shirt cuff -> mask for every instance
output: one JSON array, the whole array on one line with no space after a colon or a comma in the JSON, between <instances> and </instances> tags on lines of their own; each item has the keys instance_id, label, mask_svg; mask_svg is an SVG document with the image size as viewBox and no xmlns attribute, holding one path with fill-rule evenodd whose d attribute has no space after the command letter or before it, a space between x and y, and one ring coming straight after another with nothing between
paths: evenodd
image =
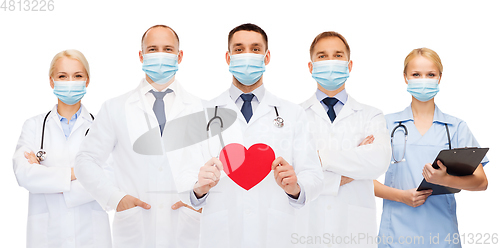
<instances>
[{"instance_id":1,"label":"shirt cuff","mask_svg":"<svg viewBox=\"0 0 500 248\"><path fill-rule=\"evenodd\" d=\"M289 201L290 205L295 208L300 208L304 206L305 205L306 197L305 191L303 190L304 188L298 183L301 190L299 193L299 197L296 199L290 196L292 195L287 194Z\"/></svg>"},{"instance_id":2,"label":"shirt cuff","mask_svg":"<svg viewBox=\"0 0 500 248\"><path fill-rule=\"evenodd\" d=\"M190 199L192 207L197 210L205 206L206 204L206 200L209 194L209 193L206 194L202 197L198 199L195 194L193 190L192 190L190 194Z\"/></svg>"}]
</instances>

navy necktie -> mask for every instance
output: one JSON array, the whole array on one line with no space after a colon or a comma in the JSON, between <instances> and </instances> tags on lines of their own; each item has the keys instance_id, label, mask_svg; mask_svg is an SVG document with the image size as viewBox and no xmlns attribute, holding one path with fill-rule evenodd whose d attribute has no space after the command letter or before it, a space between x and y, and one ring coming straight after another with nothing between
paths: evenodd
<instances>
[{"instance_id":1,"label":"navy necktie","mask_svg":"<svg viewBox=\"0 0 500 248\"><path fill-rule=\"evenodd\" d=\"M244 102L242 106L241 111L246 120L247 124L248 123L253 114L251 103L252 100L254 96L253 92L248 94L241 94L240 96Z\"/></svg>"},{"instance_id":2,"label":"navy necktie","mask_svg":"<svg viewBox=\"0 0 500 248\"><path fill-rule=\"evenodd\" d=\"M164 92L157 92L153 90L148 91L153 94L153 95L156 99L153 105L153 110L159 124L161 136L163 134L163 130L164 128L166 123L165 108L163 99L166 94L174 91L170 89L168 89Z\"/></svg>"},{"instance_id":3,"label":"navy necktie","mask_svg":"<svg viewBox=\"0 0 500 248\"><path fill-rule=\"evenodd\" d=\"M334 106L339 100L333 97L328 97L321 100L328 106L328 110L327 113L332 123L333 123L334 119L335 121L336 115L333 108Z\"/></svg>"}]
</instances>

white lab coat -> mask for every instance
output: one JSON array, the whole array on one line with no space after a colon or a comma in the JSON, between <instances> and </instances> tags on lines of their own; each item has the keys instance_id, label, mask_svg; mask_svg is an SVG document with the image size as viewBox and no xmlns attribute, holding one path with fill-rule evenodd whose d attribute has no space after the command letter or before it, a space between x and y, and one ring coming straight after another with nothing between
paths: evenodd
<instances>
[{"instance_id":1,"label":"white lab coat","mask_svg":"<svg viewBox=\"0 0 500 248\"><path fill-rule=\"evenodd\" d=\"M144 78L138 88L116 98L106 101L103 105L99 114L77 157L76 175L80 178L83 184L102 206L108 210L115 209L122 198L126 195L131 195L151 205L151 209L147 210L140 207L136 207L115 213L113 227L113 245L118 248L165 247L198 247L200 213L183 207L178 210L172 210L171 205L180 200L171 170L171 166L183 166L186 162L182 161L178 151L169 154L155 155L143 155L136 153L133 149L134 140L154 127L158 127L158 122L152 108L148 107L145 96L140 93L140 89L146 82ZM195 112L203 111L200 100L186 92L181 86L177 85L178 89L175 93L175 100L167 118L167 122L179 117ZM116 185L104 177L101 166L110 154L112 153ZM158 132L155 137L161 146L159 151L163 151L163 140ZM149 120L150 127L146 120L146 115Z\"/></svg>"},{"instance_id":2,"label":"white lab coat","mask_svg":"<svg viewBox=\"0 0 500 248\"><path fill-rule=\"evenodd\" d=\"M322 164L325 179L323 192L316 200L301 210L301 223L308 226L308 232L300 235L307 237L327 234L327 238L323 238L321 242L315 242L307 247L376 247L375 243L367 246L367 241L375 240L377 234L376 217L376 209L373 184L372 180L377 178L387 170L390 160L390 139L383 113L378 109L359 103L350 96L332 124L324 108L314 95L301 105L306 111L310 126L309 131L313 134ZM373 144L357 147L368 135L375 135ZM341 175L355 179L349 183L340 187ZM371 240L366 236L371 236Z\"/></svg>"},{"instance_id":3,"label":"white lab coat","mask_svg":"<svg viewBox=\"0 0 500 248\"><path fill-rule=\"evenodd\" d=\"M32 151L36 154L40 148L43 122L46 113L28 119L24 124L13 159L13 165L18 184L29 191L29 204L27 238L27 247L47 248L64 247L111 247L111 236L108 215L94 199L82 186L79 179L71 181L71 169L75 163L75 158L87 130L91 125L92 119L88 111L82 105L82 110L72 129L70 136L66 140L57 112L56 104L47 118L45 128L44 149L47 153L46 159L39 164L29 164L23 153Z\"/></svg>"},{"instance_id":4,"label":"white lab coat","mask_svg":"<svg viewBox=\"0 0 500 248\"><path fill-rule=\"evenodd\" d=\"M200 248L238 248L245 247L274 248L291 246L291 236L296 230L296 213L301 206L291 202L284 190L276 182L272 170L264 180L248 191L235 184L224 172L218 184L210 190L203 207L201 225ZM280 99L266 90L263 98L255 110L248 124L227 91L205 105L208 109L216 106L233 110L238 114L235 123L222 133L225 144L236 143L242 144L247 148L256 143L264 143L273 148L276 157L282 157L293 166L302 190L300 194L305 194L305 200L306 204L316 198L323 186L323 176L316 151L308 133L303 131L308 128L304 110L297 105ZM205 161L212 156L217 156L221 149L218 136L215 136L209 140L211 146L204 149ZM278 109L280 115L284 120L284 125L281 129L275 125L273 121L276 117L274 106ZM212 118L214 113L208 110L207 119Z\"/></svg>"}]
</instances>

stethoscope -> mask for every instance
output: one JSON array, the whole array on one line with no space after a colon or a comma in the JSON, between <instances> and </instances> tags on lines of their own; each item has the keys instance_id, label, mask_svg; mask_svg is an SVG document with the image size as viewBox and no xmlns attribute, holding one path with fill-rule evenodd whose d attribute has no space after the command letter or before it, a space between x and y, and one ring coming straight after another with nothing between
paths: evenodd
<instances>
[{"instance_id":1,"label":"stethoscope","mask_svg":"<svg viewBox=\"0 0 500 248\"><path fill-rule=\"evenodd\" d=\"M399 122L399 124L395 127L393 129L391 133L391 145L392 155L393 161L391 161L391 164L395 164L406 161L405 159L405 155L406 147L408 136L408 131L406 126L401 123L403 122ZM394 155L394 149L393 144L394 134L397 130L399 128L403 128L405 140L403 148L403 154L401 160L397 160ZM449 148L451 151L451 142L449 130L448 125L445 123L447 134Z\"/></svg>"},{"instance_id":2,"label":"stethoscope","mask_svg":"<svg viewBox=\"0 0 500 248\"><path fill-rule=\"evenodd\" d=\"M225 144L223 140L221 132L222 132L223 126L223 121L221 117L217 115L218 106L215 106L214 116L211 118L207 124L206 128L207 134L208 135L210 128L211 123L216 120L219 120L220 124L220 130L221 130L218 135L219 136L219 140L222 148L225 147ZM274 125L278 127L278 128L282 128L284 125L284 119L281 117L280 117L276 106L274 106L276 117L274 120Z\"/></svg>"},{"instance_id":3,"label":"stethoscope","mask_svg":"<svg viewBox=\"0 0 500 248\"><path fill-rule=\"evenodd\" d=\"M51 111L49 111L44 118L42 129L42 133L40 149L36 154L37 160L40 162L45 160L47 155L46 151L43 149L44 141L44 137L45 127L46 121ZM90 113L89 113L92 119L93 120L94 120L94 116ZM85 134L85 136L88 134L89 130L88 128Z\"/></svg>"}]
</instances>

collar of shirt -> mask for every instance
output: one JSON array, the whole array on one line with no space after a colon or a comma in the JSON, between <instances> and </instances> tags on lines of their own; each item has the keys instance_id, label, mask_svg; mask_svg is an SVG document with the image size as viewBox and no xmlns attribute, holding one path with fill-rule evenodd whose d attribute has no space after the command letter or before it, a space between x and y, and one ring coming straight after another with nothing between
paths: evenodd
<instances>
[{"instance_id":1,"label":"collar of shirt","mask_svg":"<svg viewBox=\"0 0 500 248\"><path fill-rule=\"evenodd\" d=\"M347 101L348 96L345 89L335 95L334 97L339 100L335 105L334 107L334 111L338 114ZM328 111L328 106L322 102L322 100L330 96L323 92L319 89L317 89L316 93L316 97L320 102L326 111Z\"/></svg>"},{"instance_id":2,"label":"collar of shirt","mask_svg":"<svg viewBox=\"0 0 500 248\"><path fill-rule=\"evenodd\" d=\"M165 111L168 116L168 114L173 104L175 99L175 97L178 91L178 84L177 80L174 80L170 85L161 91L161 92L165 92L167 89L171 89L173 92L169 93L164 96ZM145 95L146 100L151 108L153 108L154 103L156 99L149 91L152 90L156 92L160 92L159 91L154 88L146 79L141 80L140 88L140 92L144 97Z\"/></svg>"},{"instance_id":3,"label":"collar of shirt","mask_svg":"<svg viewBox=\"0 0 500 248\"><path fill-rule=\"evenodd\" d=\"M436 122L444 124L453 125L453 120L452 120L439 109L437 105L435 105L435 109L434 113L433 122ZM414 121L412 109L411 104L404 110L403 110L395 120L395 122L399 122Z\"/></svg>"},{"instance_id":4,"label":"collar of shirt","mask_svg":"<svg viewBox=\"0 0 500 248\"><path fill-rule=\"evenodd\" d=\"M61 126L63 130L65 137L68 138L77 119L80 115L82 110L82 105L81 105L78 111L73 115L69 121L64 117L60 115L56 110L56 112L61 123ZM56 104L56 108L57 110L57 106Z\"/></svg>"},{"instance_id":5,"label":"collar of shirt","mask_svg":"<svg viewBox=\"0 0 500 248\"><path fill-rule=\"evenodd\" d=\"M80 107L78 111L73 115L70 121L70 122L76 120L79 116L81 113L82 109L82 105L80 105ZM64 117L62 116L57 112L58 117L60 121L64 124L68 124L68 120ZM56 104L56 108L57 110L57 106ZM63 121L64 119L64 123Z\"/></svg>"},{"instance_id":6,"label":"collar of shirt","mask_svg":"<svg viewBox=\"0 0 500 248\"><path fill-rule=\"evenodd\" d=\"M229 93L231 98L235 103L240 110L243 104L243 99L241 99L240 95L244 93L233 84L232 83L229 89ZM252 93L254 94L254 97L251 102L252 104L252 108L254 111L257 106L262 100L265 94L265 89L263 84L251 92Z\"/></svg>"}]
</instances>

